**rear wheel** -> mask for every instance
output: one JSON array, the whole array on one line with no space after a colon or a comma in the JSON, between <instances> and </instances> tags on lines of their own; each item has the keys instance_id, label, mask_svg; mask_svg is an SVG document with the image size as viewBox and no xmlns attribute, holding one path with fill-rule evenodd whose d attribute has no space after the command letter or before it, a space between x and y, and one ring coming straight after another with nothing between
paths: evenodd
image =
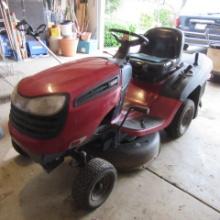
<instances>
[{"instance_id":1,"label":"rear wheel","mask_svg":"<svg viewBox=\"0 0 220 220\"><path fill-rule=\"evenodd\" d=\"M16 144L12 139L12 145L15 151L18 153L22 156L26 158L29 158L29 155L20 148L18 144Z\"/></svg>"},{"instance_id":2,"label":"rear wheel","mask_svg":"<svg viewBox=\"0 0 220 220\"><path fill-rule=\"evenodd\" d=\"M75 200L77 206L84 209L94 209L98 207L103 204L110 194L114 186L115 182L117 178L117 174L116 170L112 164L102 159L96 158L89 161L87 165L80 171L74 182L72 192L73 199Z\"/></svg>"},{"instance_id":3,"label":"rear wheel","mask_svg":"<svg viewBox=\"0 0 220 220\"><path fill-rule=\"evenodd\" d=\"M180 108L176 114L176 115L171 123L166 129L167 132L169 136L170 136L173 138L177 138L183 135L187 130L194 116L195 110L195 106L194 102L190 99L187 99Z\"/></svg>"}]
</instances>

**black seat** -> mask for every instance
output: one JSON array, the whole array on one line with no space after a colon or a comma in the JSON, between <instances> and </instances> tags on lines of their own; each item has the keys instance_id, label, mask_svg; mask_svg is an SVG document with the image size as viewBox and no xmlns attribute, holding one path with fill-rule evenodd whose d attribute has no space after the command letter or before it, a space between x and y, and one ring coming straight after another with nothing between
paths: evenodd
<instances>
[{"instance_id":1,"label":"black seat","mask_svg":"<svg viewBox=\"0 0 220 220\"><path fill-rule=\"evenodd\" d=\"M184 43L184 37L182 31L174 28L168 28L161 27L155 28L149 30L144 34L149 40L149 44L145 45L143 42L138 53L133 54L129 54L130 61L133 67L134 76L140 79L145 80L152 82L158 81L164 78L168 74L174 71L178 67L183 49Z\"/></svg>"}]
</instances>

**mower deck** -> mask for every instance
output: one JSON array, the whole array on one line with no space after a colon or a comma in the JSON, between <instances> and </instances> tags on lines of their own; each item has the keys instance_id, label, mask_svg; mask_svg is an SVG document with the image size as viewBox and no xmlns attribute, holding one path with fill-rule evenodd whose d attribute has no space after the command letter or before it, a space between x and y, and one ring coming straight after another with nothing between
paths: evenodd
<instances>
[{"instance_id":1,"label":"mower deck","mask_svg":"<svg viewBox=\"0 0 220 220\"><path fill-rule=\"evenodd\" d=\"M89 155L96 157L100 157L105 159L113 164L118 170L125 171L129 171L137 168L143 165L148 163L158 156L160 148L160 134L157 132L153 133L144 137L132 137L126 136L125 138L121 136L121 141L117 143L111 136L103 140L99 139L96 140L91 143L87 144L84 149L87 153Z\"/></svg>"}]
</instances>

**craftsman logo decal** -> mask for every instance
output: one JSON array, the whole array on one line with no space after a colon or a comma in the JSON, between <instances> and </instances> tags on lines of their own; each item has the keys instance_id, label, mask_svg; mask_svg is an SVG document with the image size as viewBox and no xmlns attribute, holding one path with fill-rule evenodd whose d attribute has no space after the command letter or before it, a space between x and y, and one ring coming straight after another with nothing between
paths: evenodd
<instances>
[{"instance_id":1,"label":"craftsman logo decal","mask_svg":"<svg viewBox=\"0 0 220 220\"><path fill-rule=\"evenodd\" d=\"M118 85L119 80L118 77L116 77L112 79L111 80L106 82L91 90L87 92L83 95L78 98L76 102L76 106L82 105L83 104L89 100L104 92L109 90L111 88Z\"/></svg>"}]
</instances>

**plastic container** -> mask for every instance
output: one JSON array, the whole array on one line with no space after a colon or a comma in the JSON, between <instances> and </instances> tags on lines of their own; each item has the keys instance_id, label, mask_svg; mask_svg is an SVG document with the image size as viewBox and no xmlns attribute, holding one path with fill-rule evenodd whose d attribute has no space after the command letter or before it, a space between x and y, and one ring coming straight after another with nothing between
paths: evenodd
<instances>
[{"instance_id":1,"label":"plastic container","mask_svg":"<svg viewBox=\"0 0 220 220\"><path fill-rule=\"evenodd\" d=\"M76 39L72 37L65 37L58 42L60 42L59 45L60 45L61 53L63 56L67 56L70 57L76 55L77 48L78 44L78 39Z\"/></svg>"},{"instance_id":2,"label":"plastic container","mask_svg":"<svg viewBox=\"0 0 220 220\"><path fill-rule=\"evenodd\" d=\"M2 49L4 57L11 57L13 56L13 52L10 45L9 40L6 34L0 34L0 42Z\"/></svg>"},{"instance_id":3,"label":"plastic container","mask_svg":"<svg viewBox=\"0 0 220 220\"><path fill-rule=\"evenodd\" d=\"M47 55L48 53L47 49L42 46L38 41L34 40L29 40L26 42L27 46L28 56L30 57L34 57L38 56ZM44 40L43 42L46 44L46 43Z\"/></svg>"},{"instance_id":4,"label":"plastic container","mask_svg":"<svg viewBox=\"0 0 220 220\"><path fill-rule=\"evenodd\" d=\"M72 36L74 31L75 31L73 26L73 22L69 21L63 21L65 22L61 23L61 32L62 36Z\"/></svg>"},{"instance_id":5,"label":"plastic container","mask_svg":"<svg viewBox=\"0 0 220 220\"><path fill-rule=\"evenodd\" d=\"M52 25L54 26L50 27L49 31L50 29L50 36L53 37L60 37L61 33L60 28L58 25Z\"/></svg>"}]
</instances>

